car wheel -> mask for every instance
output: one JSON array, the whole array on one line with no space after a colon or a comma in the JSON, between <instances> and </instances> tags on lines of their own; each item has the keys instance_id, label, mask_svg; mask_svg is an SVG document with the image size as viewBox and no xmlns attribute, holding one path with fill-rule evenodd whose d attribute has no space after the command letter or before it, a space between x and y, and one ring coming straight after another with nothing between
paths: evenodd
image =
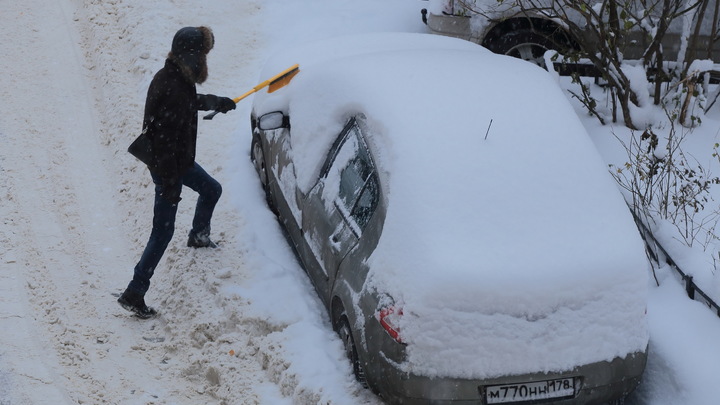
<instances>
[{"instance_id":1,"label":"car wheel","mask_svg":"<svg viewBox=\"0 0 720 405\"><path fill-rule=\"evenodd\" d=\"M250 157L261 182L261 186L265 194L266 201L271 210L275 213L275 209L269 190L267 169L261 143L258 135L254 135L252 140Z\"/></svg>"},{"instance_id":2,"label":"car wheel","mask_svg":"<svg viewBox=\"0 0 720 405\"><path fill-rule=\"evenodd\" d=\"M557 48L557 44L549 37L535 31L524 29L525 30L511 31L507 32L494 40L492 44L488 47L492 52L503 54L521 59L535 64L541 67L546 68L545 64L544 55L547 50Z\"/></svg>"},{"instance_id":3,"label":"car wheel","mask_svg":"<svg viewBox=\"0 0 720 405\"><path fill-rule=\"evenodd\" d=\"M336 331L340 337L346 354L352 365L354 374L356 379L364 388L368 388L367 381L365 377L364 369L360 363L359 357L350 326L347 315L343 312L334 324Z\"/></svg>"}]
</instances>

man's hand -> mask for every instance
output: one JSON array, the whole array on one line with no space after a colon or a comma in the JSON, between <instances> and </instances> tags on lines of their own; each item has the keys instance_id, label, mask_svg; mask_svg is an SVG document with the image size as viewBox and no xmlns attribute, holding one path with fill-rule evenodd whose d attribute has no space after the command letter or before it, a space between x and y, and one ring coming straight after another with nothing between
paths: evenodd
<instances>
[{"instance_id":1,"label":"man's hand","mask_svg":"<svg viewBox=\"0 0 720 405\"><path fill-rule=\"evenodd\" d=\"M236 103L231 99L227 97L219 97L218 99L216 111L223 113L233 110L236 108Z\"/></svg>"}]
</instances>

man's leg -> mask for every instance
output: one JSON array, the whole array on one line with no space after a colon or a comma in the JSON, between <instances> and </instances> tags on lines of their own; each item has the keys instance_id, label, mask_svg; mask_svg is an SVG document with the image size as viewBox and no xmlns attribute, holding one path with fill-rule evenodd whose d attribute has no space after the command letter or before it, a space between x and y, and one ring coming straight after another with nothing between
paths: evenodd
<instances>
[{"instance_id":1,"label":"man's leg","mask_svg":"<svg viewBox=\"0 0 720 405\"><path fill-rule=\"evenodd\" d=\"M159 178L153 178L155 185L155 192L153 226L150 237L143 253L139 261L135 267L133 280L129 284L128 289L144 296L150 285L150 280L153 275L156 268L174 234L174 227L177 210L177 204L173 204L161 197L161 184Z\"/></svg>"},{"instance_id":2,"label":"man's leg","mask_svg":"<svg viewBox=\"0 0 720 405\"><path fill-rule=\"evenodd\" d=\"M189 234L188 246L195 247L217 247L209 238L211 227L211 221L214 209L222 193L222 186L213 178L199 165L195 163L193 168L188 171L183 177L183 184L197 192L199 195L192 224L192 229Z\"/></svg>"},{"instance_id":3,"label":"man's leg","mask_svg":"<svg viewBox=\"0 0 720 405\"><path fill-rule=\"evenodd\" d=\"M174 224L177 211L177 204L173 204L161 197L161 186L159 178L153 177L155 185L155 193L153 227L148 242L142 255L134 270L134 276L127 288L119 298L118 303L125 309L134 313L139 317L145 319L155 316L157 312L145 304L144 297L150 285L150 280L174 233ZM177 187L183 187L179 183Z\"/></svg>"}]
</instances>

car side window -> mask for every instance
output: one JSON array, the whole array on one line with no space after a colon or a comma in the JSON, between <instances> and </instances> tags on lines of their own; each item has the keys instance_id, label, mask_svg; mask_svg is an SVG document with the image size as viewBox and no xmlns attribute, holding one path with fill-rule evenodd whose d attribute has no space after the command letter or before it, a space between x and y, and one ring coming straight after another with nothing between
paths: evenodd
<instances>
[{"instance_id":1,"label":"car side window","mask_svg":"<svg viewBox=\"0 0 720 405\"><path fill-rule=\"evenodd\" d=\"M379 189L377 177L375 173L372 173L366 181L362 191L358 198L354 207L351 212L351 216L359 226L363 230L377 207L379 196Z\"/></svg>"},{"instance_id":2,"label":"car side window","mask_svg":"<svg viewBox=\"0 0 720 405\"><path fill-rule=\"evenodd\" d=\"M379 186L376 171L360 129L354 118L346 127L336 143L335 153L331 156L332 160L327 166L325 195L328 201L333 201L346 219L350 220L352 225L357 225L356 232L361 232L369 221L377 206L379 198ZM339 178L334 178L339 173Z\"/></svg>"}]
</instances>

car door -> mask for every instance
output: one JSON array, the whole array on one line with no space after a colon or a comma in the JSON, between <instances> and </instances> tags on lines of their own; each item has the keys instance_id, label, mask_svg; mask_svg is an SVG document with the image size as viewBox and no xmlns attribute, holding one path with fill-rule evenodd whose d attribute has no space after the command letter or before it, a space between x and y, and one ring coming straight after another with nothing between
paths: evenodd
<instances>
[{"instance_id":1,"label":"car door","mask_svg":"<svg viewBox=\"0 0 720 405\"><path fill-rule=\"evenodd\" d=\"M297 188L297 182L291 150L291 132L289 128L289 118L283 113L278 110L259 116L257 133L264 138L267 149L267 158L266 167L269 177L269 186L273 195L281 199L276 201L277 209L281 212L280 219L286 226L293 239L300 234L301 219L301 211L298 203L300 194Z\"/></svg>"},{"instance_id":2,"label":"car door","mask_svg":"<svg viewBox=\"0 0 720 405\"><path fill-rule=\"evenodd\" d=\"M304 201L302 222L305 239L317 262L318 268L314 275L316 287L327 298L334 282L340 263L357 245L364 229L377 206L379 189L376 170L360 127L355 119L351 119L336 140L321 171L320 178L310 191Z\"/></svg>"},{"instance_id":3,"label":"car door","mask_svg":"<svg viewBox=\"0 0 720 405\"><path fill-rule=\"evenodd\" d=\"M298 204L298 200L297 179L291 153L291 132L285 128L275 140L271 147L272 156L276 159L270 166L274 176L277 181L279 190L285 198L287 204L292 216L296 222L296 226L300 227L302 214Z\"/></svg>"}]
</instances>

